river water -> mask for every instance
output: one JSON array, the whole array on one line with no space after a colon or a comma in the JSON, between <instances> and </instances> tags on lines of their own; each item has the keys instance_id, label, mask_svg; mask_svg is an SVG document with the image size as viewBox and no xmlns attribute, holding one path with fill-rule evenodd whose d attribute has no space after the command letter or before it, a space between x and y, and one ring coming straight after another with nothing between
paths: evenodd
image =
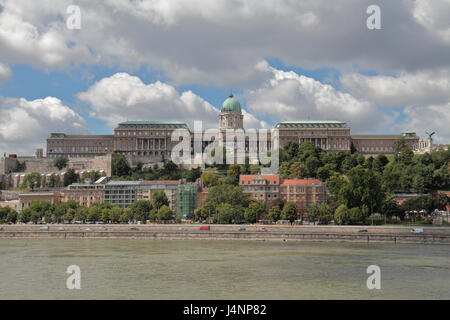
<instances>
[{"instance_id":1,"label":"river water","mask_svg":"<svg viewBox=\"0 0 450 320\"><path fill-rule=\"evenodd\" d=\"M450 245L396 244L361 244L355 243L280 241L192 240L104 239L0 239L0 299L450 299ZM66 286L68 265L79 265L81 272L81 289L68 290ZM369 274L365 272L369 265L379 265L381 272L381 289L368 290L366 283Z\"/></svg>"}]
</instances>

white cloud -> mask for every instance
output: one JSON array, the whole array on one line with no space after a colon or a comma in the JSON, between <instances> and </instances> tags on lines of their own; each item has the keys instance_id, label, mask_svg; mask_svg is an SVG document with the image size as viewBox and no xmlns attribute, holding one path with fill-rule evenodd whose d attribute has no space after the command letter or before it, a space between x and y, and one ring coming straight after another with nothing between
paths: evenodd
<instances>
[{"instance_id":1,"label":"white cloud","mask_svg":"<svg viewBox=\"0 0 450 320\"><path fill-rule=\"evenodd\" d=\"M62 101L54 97L48 97L29 101L23 98L8 98L0 97L0 153L15 153L21 155L30 155L34 154L34 150L39 147L45 150L46 140L50 132L81 133L88 133L89 129L84 119L71 109L63 104Z\"/></svg>"},{"instance_id":2,"label":"white cloud","mask_svg":"<svg viewBox=\"0 0 450 320\"><path fill-rule=\"evenodd\" d=\"M424 27L432 34L436 36L446 43L450 44L450 1L446 0L435 0L431 1L427 0L415 0L412 12L415 20Z\"/></svg>"},{"instance_id":3,"label":"white cloud","mask_svg":"<svg viewBox=\"0 0 450 320\"><path fill-rule=\"evenodd\" d=\"M10 69L7 65L3 64L0 61L0 84L4 81L10 78L12 74L11 70Z\"/></svg>"},{"instance_id":4,"label":"white cloud","mask_svg":"<svg viewBox=\"0 0 450 320\"><path fill-rule=\"evenodd\" d=\"M2 49L0 52L0 59L13 63L29 63L36 66L44 68L49 68L64 67L73 64L79 64L85 62L91 63L95 61L85 44L78 45L74 40L75 33L66 28L65 21L59 17L66 16L65 11L70 1L51 1L47 0L38 2L0 0L0 5L2 9L0 12L0 45Z\"/></svg>"},{"instance_id":5,"label":"white cloud","mask_svg":"<svg viewBox=\"0 0 450 320\"><path fill-rule=\"evenodd\" d=\"M354 73L350 74L345 74L340 77L340 81L343 87L353 95L359 98L368 100L382 106L393 107L401 107L407 105L439 104L450 101L450 69L420 71L413 73L401 73L394 77L385 75L369 76Z\"/></svg>"},{"instance_id":6,"label":"white cloud","mask_svg":"<svg viewBox=\"0 0 450 320\"><path fill-rule=\"evenodd\" d=\"M0 14L0 60L7 63L28 63L45 69L62 68L83 63L92 64L116 65L130 72L142 65L150 66L152 70L161 72L176 84L198 83L228 87L252 87L259 81L262 75L253 66L268 57L277 57L287 65L296 65L307 69L329 67L344 70L352 69L356 65L362 69L376 69L381 72L413 71L430 67L441 67L447 64L450 53L450 45L440 37L431 37L428 29L447 30L448 12L445 6L430 4L432 12L420 2L416 7L412 0L398 1L381 1L383 31L370 31L365 27L366 9L373 2L369 0L343 2L339 7L329 5L329 1L310 0L296 1L247 0L185 1L145 0L139 1L117 0L99 1L79 0L75 3L81 7L82 30L68 30L65 24L67 6L74 3L70 0L44 0L40 1L18 0L0 0L1 9Z\"/></svg>"},{"instance_id":7,"label":"white cloud","mask_svg":"<svg viewBox=\"0 0 450 320\"><path fill-rule=\"evenodd\" d=\"M431 132L435 131L436 135L432 137L436 143L449 143L450 139L450 103L440 105L418 106L409 106L404 108L403 112L406 117L400 124L396 126L400 130L413 130L420 136L425 136L425 131Z\"/></svg>"},{"instance_id":8,"label":"white cloud","mask_svg":"<svg viewBox=\"0 0 450 320\"><path fill-rule=\"evenodd\" d=\"M186 122L192 130L194 120L202 120L204 128L218 128L218 116L220 111L209 103L191 91L186 91L179 94L173 86L158 81L147 85L142 82L140 78L124 73L118 73L110 77L104 78L93 85L86 91L78 94L78 99L89 104L93 112L91 115L108 122L111 127L116 126L118 122L129 120L180 120ZM244 111L245 117L245 125L249 127L258 127L267 125Z\"/></svg>"},{"instance_id":9,"label":"white cloud","mask_svg":"<svg viewBox=\"0 0 450 320\"><path fill-rule=\"evenodd\" d=\"M250 111L258 114L269 115L279 120L300 120L304 119L321 120L338 120L347 122L351 127L353 132L372 131L383 128L392 122L392 118L379 110L375 105L364 100L358 99L347 93L340 92L331 86L302 75L299 75L292 71L286 72L267 66L272 71L272 77L268 79L263 87L246 92L247 105Z\"/></svg>"}]
</instances>

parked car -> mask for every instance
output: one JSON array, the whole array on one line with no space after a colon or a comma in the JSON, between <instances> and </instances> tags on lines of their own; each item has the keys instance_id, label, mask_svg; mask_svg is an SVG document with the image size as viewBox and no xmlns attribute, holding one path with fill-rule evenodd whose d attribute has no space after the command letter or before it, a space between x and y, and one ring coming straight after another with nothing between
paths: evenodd
<instances>
[{"instance_id":1,"label":"parked car","mask_svg":"<svg viewBox=\"0 0 450 320\"><path fill-rule=\"evenodd\" d=\"M130 227L130 230L135 231L137 231L139 229L135 227Z\"/></svg>"},{"instance_id":2,"label":"parked car","mask_svg":"<svg viewBox=\"0 0 450 320\"><path fill-rule=\"evenodd\" d=\"M411 233L423 233L423 228L413 228L411 231Z\"/></svg>"},{"instance_id":3,"label":"parked car","mask_svg":"<svg viewBox=\"0 0 450 320\"><path fill-rule=\"evenodd\" d=\"M367 233L369 231L366 229L362 229L357 232L363 233Z\"/></svg>"},{"instance_id":4,"label":"parked car","mask_svg":"<svg viewBox=\"0 0 450 320\"><path fill-rule=\"evenodd\" d=\"M177 230L182 231L186 231L189 229L182 227L181 227Z\"/></svg>"},{"instance_id":5,"label":"parked car","mask_svg":"<svg viewBox=\"0 0 450 320\"><path fill-rule=\"evenodd\" d=\"M206 226L202 226L201 225L200 230L210 230L210 226L208 225Z\"/></svg>"},{"instance_id":6,"label":"parked car","mask_svg":"<svg viewBox=\"0 0 450 320\"><path fill-rule=\"evenodd\" d=\"M40 227L40 230L49 230L49 227L47 226L44 226Z\"/></svg>"},{"instance_id":7,"label":"parked car","mask_svg":"<svg viewBox=\"0 0 450 320\"><path fill-rule=\"evenodd\" d=\"M264 227L259 227L258 226L257 231L266 231L268 230Z\"/></svg>"},{"instance_id":8,"label":"parked car","mask_svg":"<svg viewBox=\"0 0 450 320\"><path fill-rule=\"evenodd\" d=\"M239 231L246 231L246 228L242 228L242 227L237 230Z\"/></svg>"},{"instance_id":9,"label":"parked car","mask_svg":"<svg viewBox=\"0 0 450 320\"><path fill-rule=\"evenodd\" d=\"M59 231L63 231L66 230L62 227L58 227L57 231L58 230Z\"/></svg>"}]
</instances>

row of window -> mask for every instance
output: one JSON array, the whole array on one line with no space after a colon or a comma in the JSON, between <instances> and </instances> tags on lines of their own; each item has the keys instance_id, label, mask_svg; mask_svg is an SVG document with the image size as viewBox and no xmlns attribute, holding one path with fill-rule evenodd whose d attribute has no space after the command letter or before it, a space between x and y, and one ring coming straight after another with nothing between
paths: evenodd
<instances>
[{"instance_id":1,"label":"row of window","mask_svg":"<svg viewBox=\"0 0 450 320\"><path fill-rule=\"evenodd\" d=\"M165 132L155 131L157 132L151 131L137 131L139 132L133 131L116 131L116 136L154 136L152 135L159 136L170 136L171 134L171 132Z\"/></svg>"}]
</instances>

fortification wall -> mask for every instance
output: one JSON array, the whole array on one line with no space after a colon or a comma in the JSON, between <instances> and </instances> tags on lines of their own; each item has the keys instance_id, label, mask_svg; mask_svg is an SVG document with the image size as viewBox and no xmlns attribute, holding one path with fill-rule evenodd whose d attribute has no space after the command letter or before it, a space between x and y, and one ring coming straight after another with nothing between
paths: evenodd
<instances>
[{"instance_id":1,"label":"fortification wall","mask_svg":"<svg viewBox=\"0 0 450 320\"><path fill-rule=\"evenodd\" d=\"M2 179L3 183L7 184L11 187L19 187L23 182L26 175L33 172L37 172L41 174L42 180L42 184L45 184L51 175L56 175L57 181L63 179L64 174L68 168L74 169L77 173L81 174L86 171L100 171L104 176L112 176L112 158L111 154L103 156L99 156L91 158L70 158L67 167L60 170L53 166L53 158L47 158L24 157L12 158L4 158L0 159L0 177L4 171ZM15 172L17 161L25 162L26 166L26 170L23 172Z\"/></svg>"}]
</instances>

